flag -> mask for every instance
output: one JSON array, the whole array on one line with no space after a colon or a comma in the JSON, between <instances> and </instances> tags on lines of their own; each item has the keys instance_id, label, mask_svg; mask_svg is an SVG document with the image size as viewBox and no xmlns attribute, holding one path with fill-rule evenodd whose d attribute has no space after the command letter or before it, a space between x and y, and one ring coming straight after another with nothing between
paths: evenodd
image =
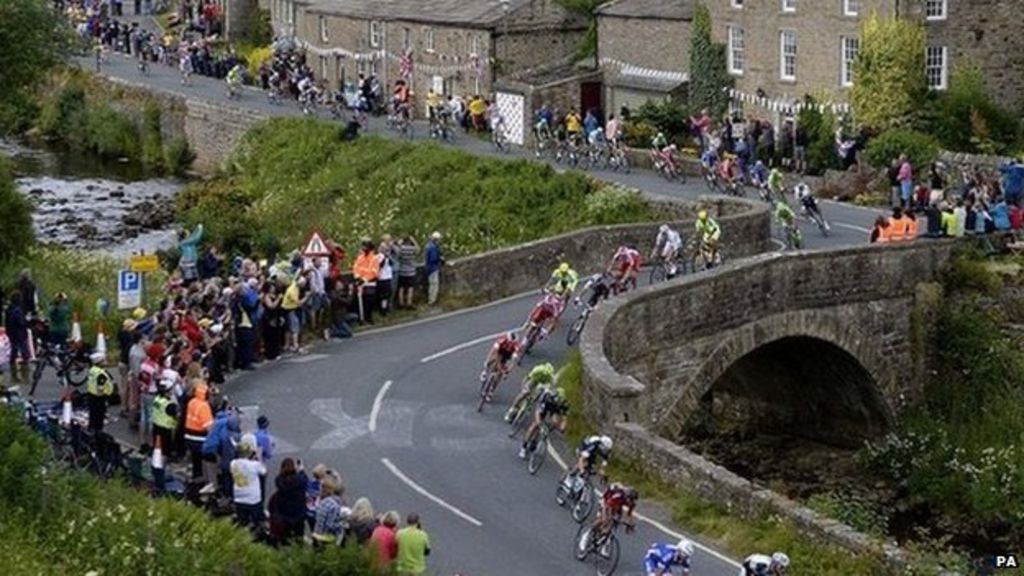
<instances>
[{"instance_id":1,"label":"flag","mask_svg":"<svg viewBox=\"0 0 1024 576\"><path fill-rule=\"evenodd\" d=\"M403 79L407 79L412 76L413 70L413 63L412 50L408 49L401 57L399 63L399 74Z\"/></svg>"}]
</instances>

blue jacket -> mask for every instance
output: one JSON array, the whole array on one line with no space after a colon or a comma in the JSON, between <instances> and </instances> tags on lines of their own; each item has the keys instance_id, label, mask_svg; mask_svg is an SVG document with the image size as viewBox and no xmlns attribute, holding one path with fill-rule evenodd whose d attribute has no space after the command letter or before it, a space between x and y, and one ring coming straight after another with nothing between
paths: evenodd
<instances>
[{"instance_id":1,"label":"blue jacket","mask_svg":"<svg viewBox=\"0 0 1024 576\"><path fill-rule=\"evenodd\" d=\"M221 458L220 462L223 469L227 469L235 455L235 443L239 438L241 431L240 421L237 415L232 411L222 411L217 413L212 427L202 447L203 455L217 455Z\"/></svg>"},{"instance_id":2,"label":"blue jacket","mask_svg":"<svg viewBox=\"0 0 1024 576\"><path fill-rule=\"evenodd\" d=\"M429 240L426 246L425 255L425 268L428 275L440 269L443 259L440 245L434 240Z\"/></svg>"},{"instance_id":3,"label":"blue jacket","mask_svg":"<svg viewBox=\"0 0 1024 576\"><path fill-rule=\"evenodd\" d=\"M198 247L203 235L203 225L199 224L193 232L186 238L178 243L181 255L181 261L195 263L198 261Z\"/></svg>"},{"instance_id":4,"label":"blue jacket","mask_svg":"<svg viewBox=\"0 0 1024 576\"><path fill-rule=\"evenodd\" d=\"M991 208L991 214L996 231L997 230L1005 231L1010 229L1011 225L1009 217L1008 205L1004 202L1000 202Z\"/></svg>"},{"instance_id":5,"label":"blue jacket","mask_svg":"<svg viewBox=\"0 0 1024 576\"><path fill-rule=\"evenodd\" d=\"M1006 195L1013 197L1017 197L1024 193L1024 166L1018 163L1001 165L999 169L1004 177L1004 190Z\"/></svg>"}]
</instances>

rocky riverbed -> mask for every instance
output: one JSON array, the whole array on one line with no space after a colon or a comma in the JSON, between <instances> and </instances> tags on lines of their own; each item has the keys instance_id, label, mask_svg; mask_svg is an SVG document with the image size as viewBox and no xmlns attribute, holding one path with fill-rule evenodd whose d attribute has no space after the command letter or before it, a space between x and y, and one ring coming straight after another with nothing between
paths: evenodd
<instances>
[{"instance_id":1,"label":"rocky riverbed","mask_svg":"<svg viewBox=\"0 0 1024 576\"><path fill-rule=\"evenodd\" d=\"M65 159L61 154L7 142L0 142L0 152L13 160L19 189L35 206L33 218L39 242L102 252L117 256L139 251L153 252L173 245L175 233L174 197L184 185L183 181L168 179L141 179L143 175L127 166L104 167L96 162L81 163L79 159Z\"/></svg>"}]
</instances>

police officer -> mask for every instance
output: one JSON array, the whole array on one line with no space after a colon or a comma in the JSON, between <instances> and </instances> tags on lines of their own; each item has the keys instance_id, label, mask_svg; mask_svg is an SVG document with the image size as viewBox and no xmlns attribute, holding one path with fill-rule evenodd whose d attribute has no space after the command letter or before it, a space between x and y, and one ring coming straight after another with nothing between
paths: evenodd
<instances>
[{"instance_id":1,"label":"police officer","mask_svg":"<svg viewBox=\"0 0 1024 576\"><path fill-rule=\"evenodd\" d=\"M97 432L102 431L104 424L109 399L114 393L114 382L111 375L103 366L106 361L105 354L95 351L90 357L91 366L89 372L87 381L88 415L88 429Z\"/></svg>"},{"instance_id":2,"label":"police officer","mask_svg":"<svg viewBox=\"0 0 1024 576\"><path fill-rule=\"evenodd\" d=\"M174 381L167 378L161 378L158 387L158 394L153 401L153 428L154 446L159 439L160 446L165 454L173 449L173 435L177 425L177 404L171 399Z\"/></svg>"}]
</instances>

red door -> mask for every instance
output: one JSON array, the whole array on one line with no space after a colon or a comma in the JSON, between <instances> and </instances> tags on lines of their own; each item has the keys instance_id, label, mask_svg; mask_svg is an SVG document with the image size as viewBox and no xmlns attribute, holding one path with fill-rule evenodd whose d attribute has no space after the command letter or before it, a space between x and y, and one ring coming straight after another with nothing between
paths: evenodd
<instances>
[{"instance_id":1,"label":"red door","mask_svg":"<svg viewBox=\"0 0 1024 576\"><path fill-rule=\"evenodd\" d=\"M602 109L602 84L599 82L582 82L580 88L580 110L581 114L585 114L589 110L594 109L599 115Z\"/></svg>"}]
</instances>

